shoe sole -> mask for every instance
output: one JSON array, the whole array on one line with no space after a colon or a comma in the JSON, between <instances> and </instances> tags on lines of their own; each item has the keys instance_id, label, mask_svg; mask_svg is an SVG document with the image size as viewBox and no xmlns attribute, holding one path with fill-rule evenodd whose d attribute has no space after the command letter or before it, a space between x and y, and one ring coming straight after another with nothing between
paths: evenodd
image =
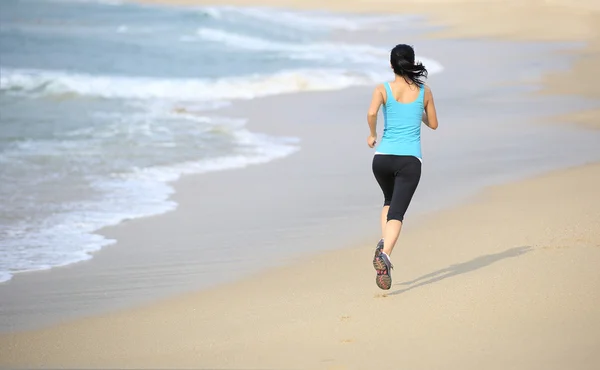
<instances>
[{"instance_id":1,"label":"shoe sole","mask_svg":"<svg viewBox=\"0 0 600 370\"><path fill-rule=\"evenodd\" d=\"M376 277L376 283L379 288L383 290L390 290L392 283L390 272L383 258L378 255L373 259L373 266L378 273ZM386 273L380 274L379 272L382 271Z\"/></svg>"},{"instance_id":2,"label":"shoe sole","mask_svg":"<svg viewBox=\"0 0 600 370\"><path fill-rule=\"evenodd\" d=\"M373 266L375 269L376 270L386 270L387 268L387 267L384 260L383 259L378 253L374 258L373 261Z\"/></svg>"},{"instance_id":3,"label":"shoe sole","mask_svg":"<svg viewBox=\"0 0 600 370\"><path fill-rule=\"evenodd\" d=\"M388 290L391 288L392 282L391 277L388 275L378 275L376 278L376 283L379 288L383 290Z\"/></svg>"}]
</instances>

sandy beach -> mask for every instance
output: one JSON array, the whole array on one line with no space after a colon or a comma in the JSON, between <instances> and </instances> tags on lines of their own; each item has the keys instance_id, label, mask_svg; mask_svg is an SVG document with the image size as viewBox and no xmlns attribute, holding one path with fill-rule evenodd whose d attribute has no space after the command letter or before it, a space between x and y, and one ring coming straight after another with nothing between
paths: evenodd
<instances>
[{"instance_id":1,"label":"sandy beach","mask_svg":"<svg viewBox=\"0 0 600 370\"><path fill-rule=\"evenodd\" d=\"M415 369L478 369L484 364L487 369L595 369L600 362L600 358L595 349L600 341L600 318L596 309L600 301L600 278L597 267L600 256L598 233L600 200L597 194L600 168L597 164L573 169L510 185L489 189L471 204L437 214L403 235L402 246L394 256L396 263L395 284L389 292L378 292L373 286L374 277L369 265L372 249L365 246L308 258L302 262L256 275L244 281L140 308L72 322L45 330L5 336L0 340L0 355L4 366L90 368L246 368L361 369L375 367L405 367Z\"/></svg>"},{"instance_id":2,"label":"sandy beach","mask_svg":"<svg viewBox=\"0 0 600 370\"><path fill-rule=\"evenodd\" d=\"M432 86L439 91L440 131L423 133L429 154L421 186L394 254L394 284L389 292L377 289L371 260L378 233L379 194L370 172L371 153L363 143L368 130L363 118L371 89L359 87L337 92L316 92L276 96L243 102L223 111L228 115L249 117L249 127L259 132L300 137L303 150L286 158L249 168L184 177L174 185L177 210L160 216L131 220L101 232L118 242L84 263L20 276L0 288L0 368L238 368L367 369L376 367L418 369L597 369L600 365L600 313L600 191L600 4L596 1L459 1L290 1L232 0L218 5L263 5L345 12L425 14L428 28L419 39L420 50L445 64L445 72L432 76ZM453 53L474 50L468 66ZM172 4L199 5L209 1L177 0ZM213 250L195 250L195 243L216 246ZM208 275L221 282L215 286L204 282ZM381 34L380 42L396 42L387 34ZM142 253L144 258L132 262L131 256ZM222 220L236 225L233 232Z\"/></svg>"}]
</instances>

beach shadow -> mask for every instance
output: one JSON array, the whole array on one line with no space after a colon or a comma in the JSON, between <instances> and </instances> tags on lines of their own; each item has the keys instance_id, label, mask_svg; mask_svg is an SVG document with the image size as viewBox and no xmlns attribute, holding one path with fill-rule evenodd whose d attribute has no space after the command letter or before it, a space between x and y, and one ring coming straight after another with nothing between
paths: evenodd
<instances>
[{"instance_id":1,"label":"beach shadow","mask_svg":"<svg viewBox=\"0 0 600 370\"><path fill-rule=\"evenodd\" d=\"M465 273L471 272L490 265L495 262L508 258L517 257L533 250L531 246L524 246L522 247L515 247L499 253L481 256L466 262L455 264L443 269L424 275L413 280L400 283L399 285L411 285L410 287L389 293L389 295L393 295L400 294L419 287L430 284Z\"/></svg>"}]
</instances>

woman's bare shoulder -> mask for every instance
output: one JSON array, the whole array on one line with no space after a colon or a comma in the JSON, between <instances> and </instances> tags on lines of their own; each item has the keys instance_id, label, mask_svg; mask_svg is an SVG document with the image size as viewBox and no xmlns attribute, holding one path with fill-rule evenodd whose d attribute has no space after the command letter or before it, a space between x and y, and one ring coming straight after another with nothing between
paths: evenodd
<instances>
[{"instance_id":1,"label":"woman's bare shoulder","mask_svg":"<svg viewBox=\"0 0 600 370\"><path fill-rule=\"evenodd\" d=\"M423 84L422 87L424 90L424 94L427 98L428 97L432 96L432 89L427 84Z\"/></svg>"}]
</instances>

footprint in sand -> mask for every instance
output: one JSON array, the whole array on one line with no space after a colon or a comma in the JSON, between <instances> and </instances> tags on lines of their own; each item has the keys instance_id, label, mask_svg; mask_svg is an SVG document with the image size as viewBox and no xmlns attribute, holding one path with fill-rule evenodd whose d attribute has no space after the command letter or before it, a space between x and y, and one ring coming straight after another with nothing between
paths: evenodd
<instances>
[{"instance_id":1,"label":"footprint in sand","mask_svg":"<svg viewBox=\"0 0 600 370\"><path fill-rule=\"evenodd\" d=\"M327 368L327 370L345 370L346 368L346 367L339 365L334 365L332 366Z\"/></svg>"},{"instance_id":2,"label":"footprint in sand","mask_svg":"<svg viewBox=\"0 0 600 370\"><path fill-rule=\"evenodd\" d=\"M571 246L557 245L553 246L544 246L540 248L543 250L556 250L567 249L571 248Z\"/></svg>"}]
</instances>

